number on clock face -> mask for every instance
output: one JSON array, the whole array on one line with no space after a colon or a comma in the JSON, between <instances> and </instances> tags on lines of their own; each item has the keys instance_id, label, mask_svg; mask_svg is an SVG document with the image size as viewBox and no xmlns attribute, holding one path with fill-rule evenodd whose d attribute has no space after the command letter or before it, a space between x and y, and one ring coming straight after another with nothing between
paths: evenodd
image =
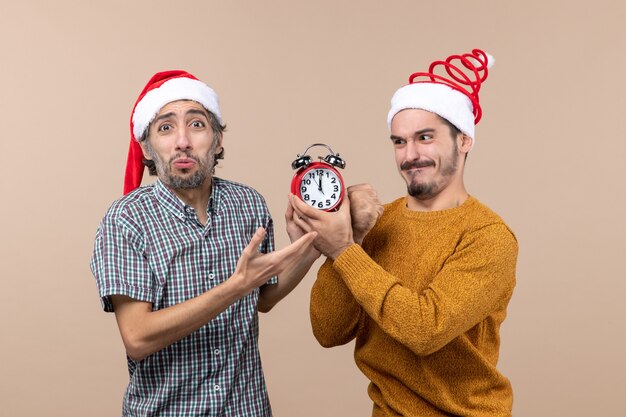
<instances>
[{"instance_id":1,"label":"number on clock face","mask_svg":"<svg viewBox=\"0 0 626 417\"><path fill-rule=\"evenodd\" d=\"M322 168L317 168L309 171L303 176L300 185L300 194L304 202L317 209L328 209L334 207L342 195L341 182L335 173L330 170Z\"/></svg>"}]
</instances>

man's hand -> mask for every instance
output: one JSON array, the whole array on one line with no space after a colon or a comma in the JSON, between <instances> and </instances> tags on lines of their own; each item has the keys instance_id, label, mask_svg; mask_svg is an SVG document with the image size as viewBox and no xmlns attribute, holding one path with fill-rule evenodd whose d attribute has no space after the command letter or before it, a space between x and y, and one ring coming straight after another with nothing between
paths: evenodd
<instances>
[{"instance_id":1,"label":"man's hand","mask_svg":"<svg viewBox=\"0 0 626 417\"><path fill-rule=\"evenodd\" d=\"M348 187L347 190L350 201L350 212L352 224L353 238L356 243L361 244L364 238L373 227L383 213L384 209L375 190L368 184L359 184Z\"/></svg>"},{"instance_id":2,"label":"man's hand","mask_svg":"<svg viewBox=\"0 0 626 417\"><path fill-rule=\"evenodd\" d=\"M239 259L237 265L235 272L230 279L235 280L243 293L242 296L259 287L266 283L271 276L278 275L292 267L309 248L317 235L315 232L303 234L294 242L285 248L267 254L259 253L258 248L262 242L265 235L265 228L259 228L255 233Z\"/></svg>"},{"instance_id":3,"label":"man's hand","mask_svg":"<svg viewBox=\"0 0 626 417\"><path fill-rule=\"evenodd\" d=\"M150 302L139 301L123 295L113 295L112 300L118 325L128 354L132 359L139 361L192 333L213 319L235 302L251 292L254 288L262 286L271 277L279 274L299 261L302 255L311 245L317 233L306 233L295 242L283 249L266 254L259 253L258 248L265 235L265 229L258 228L249 244L244 250L239 260L234 274L228 279L217 286L196 297L163 309L154 311ZM291 283L291 288L298 283ZM281 296L274 296L278 301Z\"/></svg>"},{"instance_id":4,"label":"man's hand","mask_svg":"<svg viewBox=\"0 0 626 417\"><path fill-rule=\"evenodd\" d=\"M314 231L318 233L313 244L315 248L329 258L334 260L337 257L348 247L354 243L352 235L352 230L350 212L350 200L348 195L346 195L339 210L335 212L327 212L315 209L306 204L294 195L290 195L290 199L293 210L292 222L303 231L309 232Z\"/></svg>"},{"instance_id":5,"label":"man's hand","mask_svg":"<svg viewBox=\"0 0 626 417\"><path fill-rule=\"evenodd\" d=\"M287 206L285 214L286 228L287 233L292 243L307 233L306 231L296 224L295 219L297 216L295 212L291 203L291 197L289 197Z\"/></svg>"},{"instance_id":6,"label":"man's hand","mask_svg":"<svg viewBox=\"0 0 626 417\"><path fill-rule=\"evenodd\" d=\"M311 267L312 263L320 257L320 253L313 245L309 244L294 263L281 274L280 273L277 285L266 285L262 286L259 296L258 307L259 312L269 312L271 308L288 294L299 284ZM294 219L296 216L290 201L288 204L285 214L287 232L291 242L298 242L303 236L307 236L307 232L297 225Z\"/></svg>"}]
</instances>

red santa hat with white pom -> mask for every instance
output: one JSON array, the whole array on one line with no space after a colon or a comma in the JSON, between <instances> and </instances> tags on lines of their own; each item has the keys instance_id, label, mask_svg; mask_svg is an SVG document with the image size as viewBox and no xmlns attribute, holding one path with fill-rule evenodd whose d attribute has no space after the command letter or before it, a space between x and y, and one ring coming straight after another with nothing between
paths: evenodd
<instances>
[{"instance_id":1,"label":"red santa hat with white pom","mask_svg":"<svg viewBox=\"0 0 626 417\"><path fill-rule=\"evenodd\" d=\"M430 66L428 72L415 72L409 78L409 84L402 87L396 91L391 100L391 108L388 114L387 122L390 129L393 118L397 113L405 109L422 109L436 114L447 120L465 134L472 138L472 144L475 140L475 126L481 119L482 111L479 101L479 92L482 84L488 76L488 70L495 61L492 56L479 49L473 49L471 53L450 56L444 61L435 61ZM445 74L437 74L437 70L444 70Z\"/></svg>"},{"instance_id":2,"label":"red santa hat with white pom","mask_svg":"<svg viewBox=\"0 0 626 417\"><path fill-rule=\"evenodd\" d=\"M130 129L131 137L124 181L124 194L129 193L140 186L144 170L143 159L143 154L139 143L152 121L163 107L168 103L179 100L192 100L201 104L216 117L220 124L223 124L219 104L219 98L213 89L188 72L180 70L171 70L156 73L148 82L140 94L133 108L130 121Z\"/></svg>"}]
</instances>

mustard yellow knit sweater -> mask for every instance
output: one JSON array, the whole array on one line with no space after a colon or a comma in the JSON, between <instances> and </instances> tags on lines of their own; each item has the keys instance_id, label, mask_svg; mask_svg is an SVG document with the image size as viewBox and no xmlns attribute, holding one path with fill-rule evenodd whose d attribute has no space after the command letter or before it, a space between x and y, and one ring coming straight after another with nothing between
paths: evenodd
<instances>
[{"instance_id":1,"label":"mustard yellow knit sweater","mask_svg":"<svg viewBox=\"0 0 626 417\"><path fill-rule=\"evenodd\" d=\"M327 260L320 270L311 294L311 322L316 339L325 347L342 345L356 338L355 363L371 382L367 391L374 403L373 416L511 416L512 392L510 382L496 370L500 343L499 332L515 283L515 272L518 247L514 235L497 214L470 196L460 207L434 212L408 211L404 197L386 205L384 214L361 245L353 244L333 262Z\"/></svg>"}]
</instances>

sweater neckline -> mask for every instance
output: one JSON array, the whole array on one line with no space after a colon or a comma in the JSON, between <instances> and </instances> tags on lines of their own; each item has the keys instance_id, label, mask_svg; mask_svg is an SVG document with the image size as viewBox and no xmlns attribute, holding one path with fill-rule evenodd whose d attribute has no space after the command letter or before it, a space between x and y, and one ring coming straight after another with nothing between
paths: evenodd
<instances>
[{"instance_id":1,"label":"sweater neckline","mask_svg":"<svg viewBox=\"0 0 626 417\"><path fill-rule=\"evenodd\" d=\"M407 196L395 200L402 215L408 218L416 220L429 220L447 217L452 217L461 216L477 204L477 200L470 194L467 199L460 205L456 207L442 210L430 211L415 211L407 209Z\"/></svg>"}]
</instances>

